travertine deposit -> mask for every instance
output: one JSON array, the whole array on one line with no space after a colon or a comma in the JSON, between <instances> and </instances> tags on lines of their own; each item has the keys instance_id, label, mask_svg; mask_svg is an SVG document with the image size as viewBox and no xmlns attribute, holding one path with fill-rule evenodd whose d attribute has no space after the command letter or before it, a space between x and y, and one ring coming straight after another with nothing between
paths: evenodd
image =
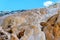
<instances>
[{"instance_id":1,"label":"travertine deposit","mask_svg":"<svg viewBox=\"0 0 60 40\"><path fill-rule=\"evenodd\" d=\"M13 14L6 15L2 16L0 16L0 40L60 40L60 26L59 28L60 24L60 12L59 5L56 5L55 3L55 5L47 7L48 8L44 8L36 9L28 10L21 12L13 12ZM11 13L11 12L10 11L10 13ZM58 33L58 34L57 35L57 33Z\"/></svg>"}]
</instances>

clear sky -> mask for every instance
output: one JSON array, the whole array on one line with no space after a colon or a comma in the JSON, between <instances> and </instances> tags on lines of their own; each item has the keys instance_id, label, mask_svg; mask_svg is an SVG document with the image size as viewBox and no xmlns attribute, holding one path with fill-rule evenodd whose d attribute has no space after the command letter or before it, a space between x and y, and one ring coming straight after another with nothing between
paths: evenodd
<instances>
[{"instance_id":1,"label":"clear sky","mask_svg":"<svg viewBox=\"0 0 60 40\"><path fill-rule=\"evenodd\" d=\"M0 0L0 11L5 11L9 10L7 11L17 10L28 9L32 9L44 7L44 3L48 1L54 2L58 2L60 0Z\"/></svg>"}]
</instances>

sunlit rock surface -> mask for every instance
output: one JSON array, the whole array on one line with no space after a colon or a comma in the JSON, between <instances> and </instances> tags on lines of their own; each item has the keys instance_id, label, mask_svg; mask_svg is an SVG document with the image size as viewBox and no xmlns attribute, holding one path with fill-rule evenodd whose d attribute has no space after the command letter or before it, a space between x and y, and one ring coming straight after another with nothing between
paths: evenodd
<instances>
[{"instance_id":1,"label":"sunlit rock surface","mask_svg":"<svg viewBox=\"0 0 60 40\"><path fill-rule=\"evenodd\" d=\"M59 10L59 4L55 5L57 4L50 6L46 8L42 8L29 10L23 10L19 11L21 10L14 11L10 11L12 12L6 11L7 12L1 11L0 14L0 23L1 29L0 30L2 30L6 33L5 34L7 33L8 34L7 37L8 35L8 40L46 40L45 33L42 31L41 30L42 25L41 27L40 22L45 21L50 17L54 15L55 14L59 13L60 11L59 12L60 8ZM0 39L2 40L1 37ZM57 5L58 5L58 6L57 7ZM18 35L19 35L19 36L18 37ZM4 39L4 38L3 37L3 39Z\"/></svg>"}]
</instances>

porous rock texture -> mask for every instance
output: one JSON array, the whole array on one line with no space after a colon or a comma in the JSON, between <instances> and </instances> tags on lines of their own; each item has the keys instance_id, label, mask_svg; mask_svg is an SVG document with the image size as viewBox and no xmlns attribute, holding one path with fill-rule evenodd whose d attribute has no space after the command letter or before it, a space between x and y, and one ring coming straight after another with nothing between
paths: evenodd
<instances>
[{"instance_id":1,"label":"porous rock texture","mask_svg":"<svg viewBox=\"0 0 60 40\"><path fill-rule=\"evenodd\" d=\"M52 8L48 7L50 8L45 8L35 9L29 10L22 12L18 12L14 14L5 15L0 17L0 40L46 40L46 36L44 31L42 31L42 26L39 24L42 22L46 22L48 18L58 13L59 12L59 8L55 7L54 9L54 7ZM6 37L7 37L7 38L6 39Z\"/></svg>"}]
</instances>

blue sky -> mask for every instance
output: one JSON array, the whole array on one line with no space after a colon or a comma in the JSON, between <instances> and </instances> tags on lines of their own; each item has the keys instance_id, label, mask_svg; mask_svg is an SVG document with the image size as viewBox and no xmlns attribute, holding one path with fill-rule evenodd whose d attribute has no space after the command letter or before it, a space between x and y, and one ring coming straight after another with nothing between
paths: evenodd
<instances>
[{"instance_id":1,"label":"blue sky","mask_svg":"<svg viewBox=\"0 0 60 40\"><path fill-rule=\"evenodd\" d=\"M53 2L58 2L60 0L0 0L0 11L8 11L17 10L28 9L32 9L44 7L44 2L50 1Z\"/></svg>"}]
</instances>

